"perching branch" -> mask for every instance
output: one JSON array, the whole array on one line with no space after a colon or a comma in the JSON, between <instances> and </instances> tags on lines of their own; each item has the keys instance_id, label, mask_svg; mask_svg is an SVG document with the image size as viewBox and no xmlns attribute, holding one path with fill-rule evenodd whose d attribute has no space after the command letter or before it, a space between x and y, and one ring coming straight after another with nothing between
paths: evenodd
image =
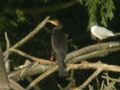
<instances>
[{"instance_id":1,"label":"perching branch","mask_svg":"<svg viewBox=\"0 0 120 90\"><path fill-rule=\"evenodd\" d=\"M68 63L75 63L79 62L83 60L87 60L92 58L103 57L113 52L120 51L120 42L118 41L114 42L110 42L104 43L97 45L99 44L91 45L86 47L72 52L68 54L67 55L65 61Z\"/></svg>"},{"instance_id":2,"label":"perching branch","mask_svg":"<svg viewBox=\"0 0 120 90\"><path fill-rule=\"evenodd\" d=\"M10 78L16 81L20 80L26 77L27 76L32 76L38 74L43 73L50 70L52 67L55 68L57 67L56 66L46 65L42 65L34 63L31 64L26 66L20 69L13 72L12 72L8 75L9 77ZM84 61L85 62L83 62L80 64L68 64L67 67L66 71L68 72L69 70L74 69L72 70L83 69L95 69L95 70L102 67L103 69L103 71L120 72L120 66L113 65L109 65L98 62L99 63L92 63ZM22 72L27 68L31 66L29 65L32 65L30 69L29 70L28 72L27 70L27 74L25 73L27 75L24 75L24 72L22 75L24 76L20 76ZM55 70L50 72L52 72L52 73L57 70L56 68ZM47 75L49 75L48 73Z\"/></svg>"}]
</instances>

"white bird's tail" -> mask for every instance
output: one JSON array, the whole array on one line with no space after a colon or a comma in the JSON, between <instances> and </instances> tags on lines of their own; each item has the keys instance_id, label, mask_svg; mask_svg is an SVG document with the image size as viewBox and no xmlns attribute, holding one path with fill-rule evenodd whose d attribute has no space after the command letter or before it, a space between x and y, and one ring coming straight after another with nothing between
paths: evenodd
<instances>
[{"instance_id":1,"label":"white bird's tail","mask_svg":"<svg viewBox=\"0 0 120 90\"><path fill-rule=\"evenodd\" d=\"M115 33L116 36L120 36L120 33Z\"/></svg>"}]
</instances>

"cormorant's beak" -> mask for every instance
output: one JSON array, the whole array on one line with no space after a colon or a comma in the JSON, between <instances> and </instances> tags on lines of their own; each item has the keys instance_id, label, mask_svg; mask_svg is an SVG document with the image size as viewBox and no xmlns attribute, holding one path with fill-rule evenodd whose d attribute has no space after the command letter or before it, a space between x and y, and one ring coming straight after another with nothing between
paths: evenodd
<instances>
[{"instance_id":1,"label":"cormorant's beak","mask_svg":"<svg viewBox=\"0 0 120 90\"><path fill-rule=\"evenodd\" d=\"M58 25L58 22L54 20L48 20L48 22L56 26Z\"/></svg>"}]
</instances>

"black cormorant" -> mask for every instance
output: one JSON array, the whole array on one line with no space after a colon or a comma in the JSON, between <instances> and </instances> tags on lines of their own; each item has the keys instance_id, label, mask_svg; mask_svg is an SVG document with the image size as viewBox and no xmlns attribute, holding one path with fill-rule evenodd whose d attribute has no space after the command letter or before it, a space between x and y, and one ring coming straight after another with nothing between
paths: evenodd
<instances>
[{"instance_id":1,"label":"black cormorant","mask_svg":"<svg viewBox=\"0 0 120 90\"><path fill-rule=\"evenodd\" d=\"M62 28L63 29L61 24L59 20L51 20L47 21L53 24L54 26L55 24L55 27L52 32L51 40L52 50L52 58L55 57L58 61L58 70L59 76L62 76L60 77L65 76L65 73L66 69L65 71L66 64L65 66L64 60L66 56L68 47L68 39L66 35L62 32Z\"/></svg>"}]
</instances>

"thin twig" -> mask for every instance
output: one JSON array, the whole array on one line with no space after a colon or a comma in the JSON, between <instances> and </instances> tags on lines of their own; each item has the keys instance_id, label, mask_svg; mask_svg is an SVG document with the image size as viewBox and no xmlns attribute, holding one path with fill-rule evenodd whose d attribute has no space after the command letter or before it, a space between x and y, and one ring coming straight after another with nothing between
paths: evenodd
<instances>
[{"instance_id":1,"label":"thin twig","mask_svg":"<svg viewBox=\"0 0 120 90\"><path fill-rule=\"evenodd\" d=\"M39 86L37 84L33 87L34 89L35 90L41 90ZM27 79L30 84L33 80L32 77L28 77L25 79Z\"/></svg>"},{"instance_id":2,"label":"thin twig","mask_svg":"<svg viewBox=\"0 0 120 90\"><path fill-rule=\"evenodd\" d=\"M120 84L120 78L118 79L113 78L109 77L108 77L110 81L111 81L119 82ZM107 79L106 76L102 76L102 78Z\"/></svg>"},{"instance_id":3,"label":"thin twig","mask_svg":"<svg viewBox=\"0 0 120 90\"><path fill-rule=\"evenodd\" d=\"M104 90L114 90L113 88L114 88L114 86L116 82L114 81L109 84L110 85L104 88ZM115 89L115 90L117 90Z\"/></svg>"},{"instance_id":4,"label":"thin twig","mask_svg":"<svg viewBox=\"0 0 120 90\"><path fill-rule=\"evenodd\" d=\"M104 81L102 81L100 90L103 90L104 86Z\"/></svg>"},{"instance_id":5,"label":"thin twig","mask_svg":"<svg viewBox=\"0 0 120 90\"><path fill-rule=\"evenodd\" d=\"M75 83L74 74L74 70L71 70L70 82L68 84L64 89L64 90L68 90L72 87L75 87Z\"/></svg>"},{"instance_id":6,"label":"thin twig","mask_svg":"<svg viewBox=\"0 0 120 90\"><path fill-rule=\"evenodd\" d=\"M5 53L4 58L5 64L9 56L10 44L10 42L7 35L7 32L5 32L5 36L6 44L6 55Z\"/></svg>"}]
</instances>

